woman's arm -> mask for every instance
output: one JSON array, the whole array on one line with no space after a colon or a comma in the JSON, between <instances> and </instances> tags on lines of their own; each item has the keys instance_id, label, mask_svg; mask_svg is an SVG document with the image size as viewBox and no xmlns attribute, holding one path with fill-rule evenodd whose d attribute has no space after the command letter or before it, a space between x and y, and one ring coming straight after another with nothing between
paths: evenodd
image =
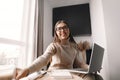
<instances>
[{"instance_id":1,"label":"woman's arm","mask_svg":"<svg viewBox=\"0 0 120 80\"><path fill-rule=\"evenodd\" d=\"M29 69L25 68L27 69L21 70L23 69L16 69L15 76L15 80L19 80L19 79L24 77L28 75L29 73Z\"/></svg>"},{"instance_id":2,"label":"woman's arm","mask_svg":"<svg viewBox=\"0 0 120 80\"><path fill-rule=\"evenodd\" d=\"M28 68L29 68L29 72L32 73L32 72L40 70L40 69L48 64L51 59L52 55L54 55L56 52L56 48L54 43L51 43L47 48L43 55L42 55L35 60Z\"/></svg>"},{"instance_id":3,"label":"woman's arm","mask_svg":"<svg viewBox=\"0 0 120 80\"><path fill-rule=\"evenodd\" d=\"M28 67L20 71L16 71L16 79L19 80L19 79L24 77L28 75L29 74L41 69L43 66L47 65L50 60L53 54L54 55L56 53L56 49L54 45L54 43L51 43L47 48L43 55L39 57Z\"/></svg>"},{"instance_id":4,"label":"woman's arm","mask_svg":"<svg viewBox=\"0 0 120 80\"><path fill-rule=\"evenodd\" d=\"M88 70L89 66L89 65L85 63L81 63L81 68L83 68L87 70Z\"/></svg>"},{"instance_id":5,"label":"woman's arm","mask_svg":"<svg viewBox=\"0 0 120 80\"><path fill-rule=\"evenodd\" d=\"M82 52L80 52L79 49L75 59L74 64L75 67L80 68L88 69L89 66L87 65L83 58Z\"/></svg>"}]
</instances>

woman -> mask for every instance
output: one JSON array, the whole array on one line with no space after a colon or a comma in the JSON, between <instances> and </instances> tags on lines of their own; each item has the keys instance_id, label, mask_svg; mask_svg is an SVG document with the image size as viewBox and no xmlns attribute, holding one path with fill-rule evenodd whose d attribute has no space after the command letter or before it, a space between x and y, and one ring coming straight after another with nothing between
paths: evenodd
<instances>
[{"instance_id":1,"label":"woman","mask_svg":"<svg viewBox=\"0 0 120 80\"><path fill-rule=\"evenodd\" d=\"M53 42L49 45L43 55L39 57L34 61L32 65L25 69L19 74L17 74L16 79L19 79L28 75L29 74L39 70L40 69L44 66L46 66L50 61L50 65L48 69L48 70L61 69L72 69L73 67L73 63L75 67L81 67L87 69L88 69L88 65L83 61L82 55L79 50L77 45L72 36L69 29L69 25L63 20L61 20L57 22L55 26L54 33L54 38Z\"/></svg>"},{"instance_id":2,"label":"woman","mask_svg":"<svg viewBox=\"0 0 120 80\"><path fill-rule=\"evenodd\" d=\"M87 41L83 41L85 42L80 41L78 44L78 47L79 49L82 53L83 59L85 63L87 63L86 54L86 50L89 50L90 48L90 43Z\"/></svg>"}]
</instances>

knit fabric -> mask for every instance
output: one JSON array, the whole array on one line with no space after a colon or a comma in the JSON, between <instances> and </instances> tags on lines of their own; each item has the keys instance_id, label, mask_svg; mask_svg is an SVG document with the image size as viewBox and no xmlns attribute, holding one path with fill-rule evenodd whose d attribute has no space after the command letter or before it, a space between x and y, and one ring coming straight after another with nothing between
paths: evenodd
<instances>
[{"instance_id":1,"label":"knit fabric","mask_svg":"<svg viewBox=\"0 0 120 80\"><path fill-rule=\"evenodd\" d=\"M71 43L70 42L66 45L61 45L58 43L51 43L47 48L43 55L42 55L35 60L32 65L30 65L28 69L29 69L30 73L31 73L40 69L44 66L46 66L48 63L49 62L51 63L49 69L49 70L58 69L69 69L73 68L73 64L75 63L75 65L79 66L80 68L80 66L83 61L82 55L80 51L78 49L76 45L77 44Z\"/></svg>"}]
</instances>

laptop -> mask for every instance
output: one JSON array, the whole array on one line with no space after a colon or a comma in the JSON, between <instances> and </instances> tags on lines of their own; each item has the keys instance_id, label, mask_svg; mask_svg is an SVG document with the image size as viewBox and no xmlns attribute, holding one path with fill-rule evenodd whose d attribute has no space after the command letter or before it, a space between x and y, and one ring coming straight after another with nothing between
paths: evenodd
<instances>
[{"instance_id":1,"label":"laptop","mask_svg":"<svg viewBox=\"0 0 120 80\"><path fill-rule=\"evenodd\" d=\"M103 59L104 52L104 48L95 43L94 43L91 54L90 63L89 61L89 66L88 70L81 69L81 68L70 70L69 69L70 72L83 73L87 74L88 73L93 73L101 70L102 63Z\"/></svg>"}]
</instances>

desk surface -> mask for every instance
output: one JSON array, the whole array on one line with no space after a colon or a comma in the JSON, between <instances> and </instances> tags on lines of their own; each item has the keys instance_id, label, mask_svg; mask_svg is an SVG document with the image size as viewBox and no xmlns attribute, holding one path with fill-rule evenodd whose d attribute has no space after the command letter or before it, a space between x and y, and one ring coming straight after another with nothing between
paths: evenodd
<instances>
[{"instance_id":1,"label":"desk surface","mask_svg":"<svg viewBox=\"0 0 120 80\"><path fill-rule=\"evenodd\" d=\"M82 80L82 78L77 75L73 74L72 73L72 78L61 78L53 77L48 74L46 74L42 77L39 77L35 80Z\"/></svg>"},{"instance_id":2,"label":"desk surface","mask_svg":"<svg viewBox=\"0 0 120 80\"><path fill-rule=\"evenodd\" d=\"M73 78L59 78L61 77L57 78L59 77L53 77L49 75L51 74L46 74L42 77L39 77L35 80L85 80L83 79L85 75L81 74L79 74L71 73L72 77ZM96 79L92 76L88 76L92 78L90 79L86 79L89 80L94 80Z\"/></svg>"}]
</instances>

